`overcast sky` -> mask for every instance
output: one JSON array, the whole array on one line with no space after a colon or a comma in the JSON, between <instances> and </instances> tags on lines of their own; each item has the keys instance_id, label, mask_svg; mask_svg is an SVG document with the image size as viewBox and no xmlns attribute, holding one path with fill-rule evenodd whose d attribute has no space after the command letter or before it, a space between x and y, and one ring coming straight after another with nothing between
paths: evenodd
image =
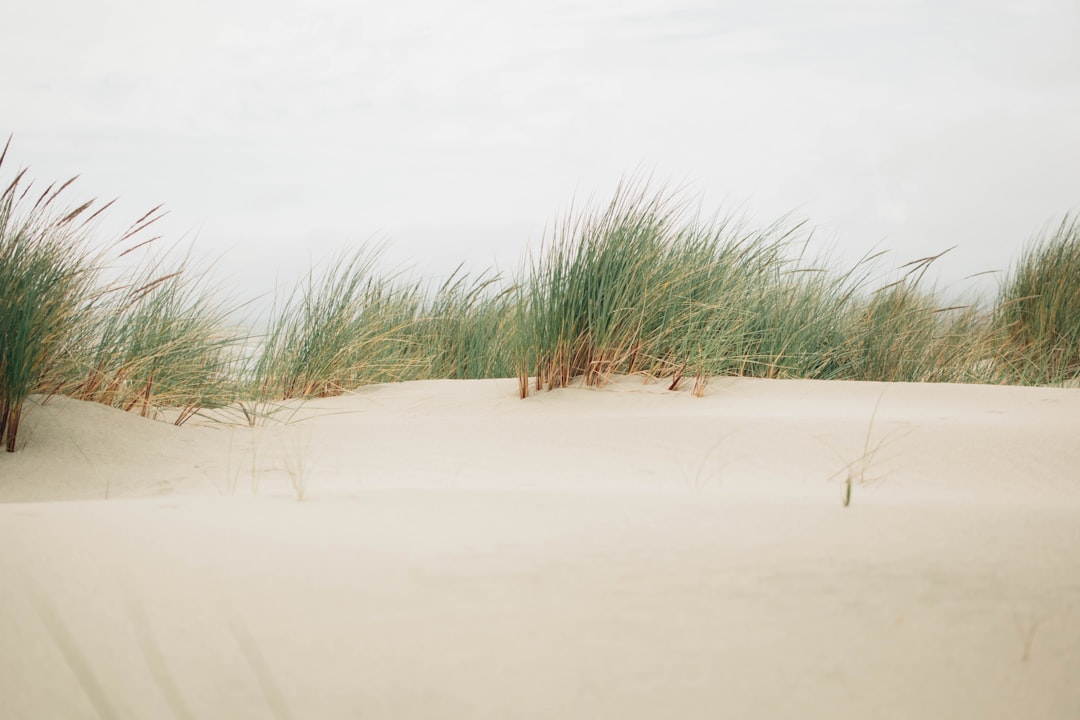
<instances>
[{"instance_id":1,"label":"overcast sky","mask_svg":"<svg viewBox=\"0 0 1080 720\"><path fill-rule=\"evenodd\" d=\"M791 211L818 227L814 240L849 262L876 247L892 249L895 264L958 246L941 264L940 277L955 289L973 272L1006 269L1034 232L1080 206L1080 7L1076 0L805 0L738 2L683 0L401 0L397 2L206 0L160 3L149 0L41 0L8 4L0 29L0 133L15 135L9 166L28 165L39 181L82 175L73 198L119 196L118 225L165 201L171 213L163 227L170 237L193 236L200 256L225 254L219 269L246 290L261 292L309 263L371 239L387 241L390 261L442 274L461 262L512 269L574 198L608 197L620 178L640 168L702 196L705 213L743 209L762 226Z\"/></svg>"}]
</instances>

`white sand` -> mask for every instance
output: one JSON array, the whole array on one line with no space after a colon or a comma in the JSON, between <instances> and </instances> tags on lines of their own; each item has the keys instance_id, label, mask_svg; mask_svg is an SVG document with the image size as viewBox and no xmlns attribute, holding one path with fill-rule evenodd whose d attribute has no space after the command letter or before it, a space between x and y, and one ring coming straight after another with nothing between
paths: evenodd
<instances>
[{"instance_id":1,"label":"white sand","mask_svg":"<svg viewBox=\"0 0 1080 720\"><path fill-rule=\"evenodd\" d=\"M22 451L0 459L0 663L0 718L1080 718L1080 390L721 379L700 399L626 378L601 391L573 389L516 399L516 381L438 381L374 387L277 414L292 423L253 429L198 422L179 428L58 397L25 416ZM858 477L848 509L840 503L848 464Z\"/></svg>"}]
</instances>

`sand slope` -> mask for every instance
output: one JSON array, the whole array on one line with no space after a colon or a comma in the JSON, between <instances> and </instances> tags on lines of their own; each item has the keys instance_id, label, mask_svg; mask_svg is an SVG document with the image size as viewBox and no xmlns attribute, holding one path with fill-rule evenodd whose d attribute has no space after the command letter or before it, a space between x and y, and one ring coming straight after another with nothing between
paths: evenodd
<instances>
[{"instance_id":1,"label":"sand slope","mask_svg":"<svg viewBox=\"0 0 1080 720\"><path fill-rule=\"evenodd\" d=\"M598 391L577 388L516 399L516 381L435 381L371 387L354 394L285 408L263 427L227 426L205 417L180 428L61 398L28 411L22 451L0 459L0 574L5 590L0 615L0 717L393 718L1080 717L1080 390L718 379L701 399L629 378ZM840 502L848 472L855 477L850 508Z\"/></svg>"}]
</instances>

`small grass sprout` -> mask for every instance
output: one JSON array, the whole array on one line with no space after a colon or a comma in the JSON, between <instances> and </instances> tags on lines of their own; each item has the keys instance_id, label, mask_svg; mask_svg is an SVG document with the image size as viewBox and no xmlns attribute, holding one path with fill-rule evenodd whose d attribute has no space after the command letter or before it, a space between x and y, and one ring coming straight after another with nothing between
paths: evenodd
<instances>
[{"instance_id":1,"label":"small grass sprout","mask_svg":"<svg viewBox=\"0 0 1080 720\"><path fill-rule=\"evenodd\" d=\"M887 388L887 385L878 396L868 422L861 455L847 464L838 474L844 474L844 479L842 497L842 506L849 507L852 499L853 485L857 483L861 485L867 482L866 471L885 441L884 437L876 444L871 447L871 442L875 421Z\"/></svg>"}]
</instances>

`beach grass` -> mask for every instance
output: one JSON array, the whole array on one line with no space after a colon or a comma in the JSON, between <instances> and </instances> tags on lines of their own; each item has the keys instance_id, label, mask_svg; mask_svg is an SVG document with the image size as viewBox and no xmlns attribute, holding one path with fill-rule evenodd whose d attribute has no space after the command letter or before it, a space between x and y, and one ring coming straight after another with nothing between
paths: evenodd
<instances>
[{"instance_id":1,"label":"beach grass","mask_svg":"<svg viewBox=\"0 0 1080 720\"><path fill-rule=\"evenodd\" d=\"M93 292L94 264L89 254L87 225L97 215L92 201L71 207L64 205L64 192L74 180L48 186L38 192L23 170L17 174L0 195L0 439L8 452L15 451L23 404L28 396L37 390L53 359L73 344L81 313ZM1 170L10 144L9 138L0 157Z\"/></svg>"},{"instance_id":2,"label":"beach grass","mask_svg":"<svg viewBox=\"0 0 1080 720\"><path fill-rule=\"evenodd\" d=\"M514 287L506 287L497 273L490 271L471 277L459 268L432 293L427 294L417 322L412 326L412 346L424 360L426 378L475 379L511 377L514 373L511 351L514 332Z\"/></svg>"},{"instance_id":3,"label":"beach grass","mask_svg":"<svg viewBox=\"0 0 1080 720\"><path fill-rule=\"evenodd\" d=\"M55 392L149 415L158 407L180 408L174 422L181 425L198 408L222 406L235 400L239 390L233 377L240 331L228 329L228 307L207 273L193 270L187 256L170 263L168 256L150 255L104 291L84 315L83 341L57 359Z\"/></svg>"},{"instance_id":4,"label":"beach grass","mask_svg":"<svg viewBox=\"0 0 1080 720\"><path fill-rule=\"evenodd\" d=\"M1080 377L1080 222L1072 216L1031 242L1004 281L993 306L952 299L923 284L923 275L940 255L912 261L892 278L878 272L876 253L847 269L836 269L827 257L807 257L813 234L808 225L785 218L760 228L733 216L700 217L690 197L633 180L622 183L610 202L566 214L514 276L457 271L441 282L383 269L379 247L361 246L311 270L274 302L263 331L243 330L231 320L243 303L223 296L213 275L181 252L159 252L157 238L144 238L161 211L148 212L118 239L101 246L94 237L95 220L108 206L63 202L71 181L36 192L24 169L6 185L0 203L0 440L14 450L21 405L31 393L62 394L152 416L165 407L179 424L201 409L235 404L244 409L273 406L277 401L335 395L374 383L437 378L474 379L518 376L520 396L581 381L598 386L616 374L637 374L702 394L710 378L725 375L904 382L1069 383ZM139 255L127 271L111 273L111 260Z\"/></svg>"},{"instance_id":5,"label":"beach grass","mask_svg":"<svg viewBox=\"0 0 1080 720\"><path fill-rule=\"evenodd\" d=\"M999 293L996 307L997 325L1002 335L1002 346L995 359L1005 367L1009 381L1021 384L1056 384L1075 380L1080 374L1080 217L1066 216L1055 228L1037 237L1028 245Z\"/></svg>"},{"instance_id":6,"label":"beach grass","mask_svg":"<svg viewBox=\"0 0 1080 720\"><path fill-rule=\"evenodd\" d=\"M378 250L364 247L350 254L337 258L321 271L313 268L299 286L272 312L270 324L254 363L250 387L257 397L276 399L326 397L368 384L412 379L422 375L423 361L412 346L422 300L417 286L378 274L377 270Z\"/></svg>"}]
</instances>

